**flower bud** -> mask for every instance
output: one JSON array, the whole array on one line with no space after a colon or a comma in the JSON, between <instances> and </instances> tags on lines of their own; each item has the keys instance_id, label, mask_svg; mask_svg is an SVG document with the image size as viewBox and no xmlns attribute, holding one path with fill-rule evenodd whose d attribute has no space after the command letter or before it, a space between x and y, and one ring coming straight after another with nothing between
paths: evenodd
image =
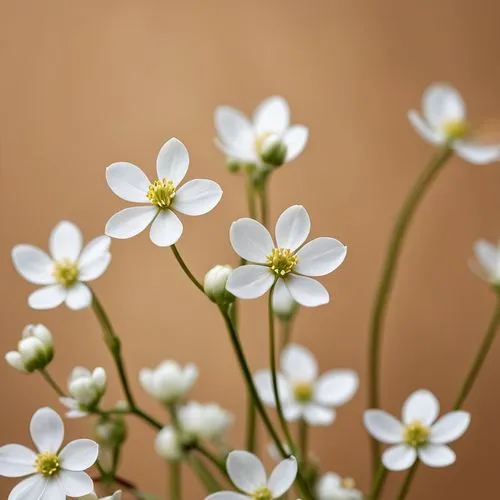
<instances>
[{"instance_id":1,"label":"flower bud","mask_svg":"<svg viewBox=\"0 0 500 500\"><path fill-rule=\"evenodd\" d=\"M226 290L226 284L233 269L228 265L216 265L206 273L204 281L204 291L210 300L220 305L226 305L234 301L234 296Z\"/></svg>"},{"instance_id":2,"label":"flower bud","mask_svg":"<svg viewBox=\"0 0 500 500\"><path fill-rule=\"evenodd\" d=\"M283 142L280 137L275 134L271 134L264 139L263 140L260 146L260 155L261 159L265 164L277 167L281 166L285 162L287 153L287 147Z\"/></svg>"},{"instance_id":3,"label":"flower bud","mask_svg":"<svg viewBox=\"0 0 500 500\"><path fill-rule=\"evenodd\" d=\"M237 160L233 158L227 157L226 160L226 165L228 169L231 173L235 173L239 172L242 169L243 165Z\"/></svg>"},{"instance_id":4,"label":"flower bud","mask_svg":"<svg viewBox=\"0 0 500 500\"><path fill-rule=\"evenodd\" d=\"M107 447L114 448L122 444L126 440L127 432L125 421L122 417L109 417L97 421L95 428L96 441L103 447Z\"/></svg>"},{"instance_id":5,"label":"flower bud","mask_svg":"<svg viewBox=\"0 0 500 500\"><path fill-rule=\"evenodd\" d=\"M181 428L185 433L188 439L195 439L217 441L222 440L227 430L232 424L234 420L233 416L228 412L216 404L202 404L195 402L191 402L178 410L178 417Z\"/></svg>"},{"instance_id":6,"label":"flower bud","mask_svg":"<svg viewBox=\"0 0 500 500\"><path fill-rule=\"evenodd\" d=\"M72 372L68 381L68 390L72 397L82 406L86 408L93 408L98 404L105 391L106 383L106 374L103 368L96 368L92 373L87 369L83 367L75 367Z\"/></svg>"},{"instance_id":7,"label":"flower bud","mask_svg":"<svg viewBox=\"0 0 500 500\"><path fill-rule=\"evenodd\" d=\"M285 286L281 286L276 288L273 294L272 301L272 307L274 315L284 322L289 321L295 315L298 310L299 306L288 291Z\"/></svg>"},{"instance_id":8,"label":"flower bud","mask_svg":"<svg viewBox=\"0 0 500 500\"><path fill-rule=\"evenodd\" d=\"M172 426L166 426L158 433L155 439L155 450L161 457L168 461L176 461L182 459L182 446L179 438Z\"/></svg>"}]
</instances>

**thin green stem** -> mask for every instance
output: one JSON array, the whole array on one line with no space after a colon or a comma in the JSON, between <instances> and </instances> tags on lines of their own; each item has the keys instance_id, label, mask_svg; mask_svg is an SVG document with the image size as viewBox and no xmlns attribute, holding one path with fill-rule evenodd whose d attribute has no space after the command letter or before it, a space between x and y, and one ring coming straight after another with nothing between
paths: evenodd
<instances>
[{"instance_id":1,"label":"thin green stem","mask_svg":"<svg viewBox=\"0 0 500 500\"><path fill-rule=\"evenodd\" d=\"M217 481L203 463L203 462L193 455L190 455L188 459L190 465L193 470L197 476L201 483L205 488L208 493L214 493L223 489L222 485Z\"/></svg>"},{"instance_id":2,"label":"thin green stem","mask_svg":"<svg viewBox=\"0 0 500 500\"><path fill-rule=\"evenodd\" d=\"M301 460L303 467L307 464L308 458L308 424L304 419L300 419L298 423L299 441L299 447Z\"/></svg>"},{"instance_id":3,"label":"thin green stem","mask_svg":"<svg viewBox=\"0 0 500 500\"><path fill-rule=\"evenodd\" d=\"M222 460L218 457L213 454L202 445L198 443L193 447L197 451L214 465L225 478L229 477L228 476L226 469L224 460Z\"/></svg>"},{"instance_id":4,"label":"thin green stem","mask_svg":"<svg viewBox=\"0 0 500 500\"><path fill-rule=\"evenodd\" d=\"M171 248L174 255L179 264L184 272L196 287L204 294L205 294L203 285L199 282L189 269L178 251L176 246L172 244Z\"/></svg>"},{"instance_id":5,"label":"thin green stem","mask_svg":"<svg viewBox=\"0 0 500 500\"><path fill-rule=\"evenodd\" d=\"M57 394L60 397L65 397L65 394L61 387L59 386L46 369L45 368L40 370L39 371L42 376Z\"/></svg>"},{"instance_id":6,"label":"thin green stem","mask_svg":"<svg viewBox=\"0 0 500 500\"><path fill-rule=\"evenodd\" d=\"M257 412L251 394L248 394L247 401L247 407L246 430L246 450L252 453L256 451L257 442L256 423Z\"/></svg>"},{"instance_id":7,"label":"thin green stem","mask_svg":"<svg viewBox=\"0 0 500 500\"><path fill-rule=\"evenodd\" d=\"M386 480L388 475L388 471L381 463L377 470L371 493L370 492L369 500L378 500L383 489Z\"/></svg>"},{"instance_id":8,"label":"thin green stem","mask_svg":"<svg viewBox=\"0 0 500 500\"><path fill-rule=\"evenodd\" d=\"M245 175L246 190L248 209L250 218L256 219L256 211L255 192L254 185L251 172L246 172Z\"/></svg>"},{"instance_id":9,"label":"thin green stem","mask_svg":"<svg viewBox=\"0 0 500 500\"><path fill-rule=\"evenodd\" d=\"M280 338L281 341L280 345L282 351L290 342L292 334L293 320L294 319L288 319L286 320L281 320L280 323L281 327Z\"/></svg>"},{"instance_id":10,"label":"thin green stem","mask_svg":"<svg viewBox=\"0 0 500 500\"><path fill-rule=\"evenodd\" d=\"M419 467L420 462L416 461L413 466L409 470L397 496L397 500L401 500L405 499L410 489L411 484L416 473Z\"/></svg>"},{"instance_id":11,"label":"thin green stem","mask_svg":"<svg viewBox=\"0 0 500 500\"><path fill-rule=\"evenodd\" d=\"M369 408L379 408L380 392L380 353L384 318L403 242L413 216L423 196L448 160L453 155L449 145L444 145L435 155L421 174L405 200L397 218L391 236L384 263L381 277L375 298L371 319L369 341L369 392ZM379 458L380 444L372 437L372 464L374 475Z\"/></svg>"},{"instance_id":12,"label":"thin green stem","mask_svg":"<svg viewBox=\"0 0 500 500\"><path fill-rule=\"evenodd\" d=\"M171 500L181 500L181 470L182 466L180 461L174 461L169 464L170 473L169 476L169 489L170 493L169 498Z\"/></svg>"},{"instance_id":13,"label":"thin green stem","mask_svg":"<svg viewBox=\"0 0 500 500\"><path fill-rule=\"evenodd\" d=\"M261 217L261 221L264 226L267 227L268 221L268 209L267 186L267 178L262 181L262 184L259 189L260 212Z\"/></svg>"}]
</instances>

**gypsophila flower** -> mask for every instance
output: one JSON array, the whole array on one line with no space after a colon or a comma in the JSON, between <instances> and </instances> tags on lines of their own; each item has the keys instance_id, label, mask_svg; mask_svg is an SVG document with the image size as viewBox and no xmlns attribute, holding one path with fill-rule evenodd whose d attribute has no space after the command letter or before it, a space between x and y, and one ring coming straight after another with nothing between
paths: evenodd
<instances>
[{"instance_id":1,"label":"gypsophila flower","mask_svg":"<svg viewBox=\"0 0 500 500\"><path fill-rule=\"evenodd\" d=\"M302 419L311 425L329 425L335 420L335 408L348 402L354 395L358 387L358 376L353 370L331 370L318 377L318 368L316 360L310 351L303 347L296 344L289 344L281 353L280 362L282 373L277 373L278 383L278 392L286 420L291 421ZM255 374L254 381L260 396L264 403L272 407L276 406L272 382L272 373L268 370L261 370Z\"/></svg>"},{"instance_id":2,"label":"gypsophila flower","mask_svg":"<svg viewBox=\"0 0 500 500\"><path fill-rule=\"evenodd\" d=\"M363 500L363 496L362 492L356 489L355 481L350 477L342 477L332 472L328 472L319 479L316 485L316 492L318 500Z\"/></svg>"},{"instance_id":3,"label":"gypsophila flower","mask_svg":"<svg viewBox=\"0 0 500 500\"><path fill-rule=\"evenodd\" d=\"M500 247L485 240L478 240L474 245L474 250L475 258L470 260L469 264L471 269L477 276L495 286L500 286Z\"/></svg>"},{"instance_id":4,"label":"gypsophila flower","mask_svg":"<svg viewBox=\"0 0 500 500\"><path fill-rule=\"evenodd\" d=\"M104 273L110 263L111 255L109 251L110 239L106 236L100 236L92 240L82 249L82 234L76 225L67 221L62 221L52 230L49 240L50 257L43 251L35 246L24 244L17 245L13 248L12 257L15 268L25 279L31 283L45 286L32 293L28 299L29 305L35 309L48 309L56 307L65 302L70 309L80 309L90 306L92 299L92 294L89 288L85 283L96 279Z\"/></svg>"},{"instance_id":5,"label":"gypsophila flower","mask_svg":"<svg viewBox=\"0 0 500 500\"><path fill-rule=\"evenodd\" d=\"M35 412L31 420L30 431L32 439L37 449L36 453L22 445L10 444L0 447L0 475L7 477L17 477L30 476L17 485L10 493L9 500L63 500L67 497L79 497L92 493L94 489L92 480L84 471L94 464L98 455L98 445L93 441L86 439L81 439L70 442L59 452L64 436L64 425L62 420L56 412L49 408L42 408Z\"/></svg>"},{"instance_id":6,"label":"gypsophila flower","mask_svg":"<svg viewBox=\"0 0 500 500\"><path fill-rule=\"evenodd\" d=\"M113 495L99 498L95 493L92 493L83 497L80 497L80 500L121 500L122 496L121 491L116 491Z\"/></svg>"},{"instance_id":7,"label":"gypsophila flower","mask_svg":"<svg viewBox=\"0 0 500 500\"><path fill-rule=\"evenodd\" d=\"M216 143L225 154L231 162L241 163L245 164L279 166L296 158L305 148L308 138L308 128L302 125L290 126L290 112L288 104L283 97L275 96L265 99L256 109L253 116L253 124L242 112L227 106L221 106L216 109L215 116L215 125L219 136Z\"/></svg>"},{"instance_id":8,"label":"gypsophila flower","mask_svg":"<svg viewBox=\"0 0 500 500\"><path fill-rule=\"evenodd\" d=\"M500 160L500 145L491 145L482 143L473 136L471 127L466 118L466 107L458 91L452 87L446 84L437 83L429 86L423 94L422 103L422 110L423 116L415 110L411 110L408 115L410 122L418 133L427 141L436 145L448 144L460 157L473 164L486 164Z\"/></svg>"},{"instance_id":9,"label":"gypsophila flower","mask_svg":"<svg viewBox=\"0 0 500 500\"><path fill-rule=\"evenodd\" d=\"M279 498L289 490L294 483L297 473L297 464L296 460L293 456L280 462L274 469L268 479L263 463L254 454L244 451L238 451L229 452L226 463L226 468L229 476L234 485L245 494L242 494L229 491L221 491L208 496L205 500L243 500L249 498L253 500L271 500Z\"/></svg>"},{"instance_id":10,"label":"gypsophila flower","mask_svg":"<svg viewBox=\"0 0 500 500\"><path fill-rule=\"evenodd\" d=\"M152 183L140 168L130 163L122 162L111 164L106 171L106 178L109 186L116 195L126 201L142 204L142 206L123 209L111 217L106 224L105 233L114 238L123 239L132 237L142 232L151 224L150 237L153 243L162 247L173 245L178 241L183 231L183 226L174 211L191 216L203 215L212 210L220 201L222 194L220 186L213 181L205 179L192 180L179 187L188 170L189 164L189 155L184 143L173 137L163 145L158 155L156 164L157 178Z\"/></svg>"},{"instance_id":11,"label":"gypsophila flower","mask_svg":"<svg viewBox=\"0 0 500 500\"><path fill-rule=\"evenodd\" d=\"M213 302L222 306L226 306L234 301L234 297L226 288L227 281L233 269L230 265L216 265L207 272L204 279L204 291L208 298Z\"/></svg>"},{"instance_id":12,"label":"gypsophila flower","mask_svg":"<svg viewBox=\"0 0 500 500\"><path fill-rule=\"evenodd\" d=\"M227 289L238 298L251 299L263 296L276 282L275 293L281 293L280 288L285 286L295 301L304 306L315 307L329 302L329 294L325 287L311 276L322 276L330 273L340 266L344 260L347 252L347 247L334 238L323 237L317 238L303 245L310 232L310 218L304 207L296 205L285 210L278 219L275 230L277 245L275 245L269 231L261 224L255 220L248 218L239 219L231 225L230 240L235 252L250 263L239 267L233 271L227 283Z\"/></svg>"},{"instance_id":13,"label":"gypsophila flower","mask_svg":"<svg viewBox=\"0 0 500 500\"><path fill-rule=\"evenodd\" d=\"M446 445L461 437L466 431L470 423L470 414L463 411L454 411L444 415L436 422L439 412L439 402L433 394L425 389L414 392L405 402L402 411L402 423L385 411L373 409L364 412L364 423L367 430L374 438L383 443L393 445L383 453L382 460L385 467L390 470L398 471L410 468L418 458L425 464L431 467L442 467L454 464L457 455Z\"/></svg>"},{"instance_id":14,"label":"gypsophila flower","mask_svg":"<svg viewBox=\"0 0 500 500\"><path fill-rule=\"evenodd\" d=\"M40 370L44 368L49 364L53 357L53 343L52 336L48 328L41 324L34 325L30 324L23 329L21 341L18 344L18 351L10 351L5 356L7 363L20 371L30 373L36 370Z\"/></svg>"},{"instance_id":15,"label":"gypsophila flower","mask_svg":"<svg viewBox=\"0 0 500 500\"><path fill-rule=\"evenodd\" d=\"M167 425L156 435L155 442L155 449L159 456L168 461L177 461L181 459L183 454L182 443L178 434L172 426Z\"/></svg>"}]
</instances>

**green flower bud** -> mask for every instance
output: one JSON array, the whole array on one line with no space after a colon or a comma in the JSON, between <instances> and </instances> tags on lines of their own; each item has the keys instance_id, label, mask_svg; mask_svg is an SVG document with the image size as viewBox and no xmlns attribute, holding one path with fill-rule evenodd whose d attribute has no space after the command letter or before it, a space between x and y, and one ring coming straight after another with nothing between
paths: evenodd
<instances>
[{"instance_id":1,"label":"green flower bud","mask_svg":"<svg viewBox=\"0 0 500 500\"><path fill-rule=\"evenodd\" d=\"M228 265L217 265L209 270L205 276L204 283L204 291L210 300L220 305L228 305L234 301L234 296L226 290L226 283L232 271L232 267Z\"/></svg>"},{"instance_id":2,"label":"green flower bud","mask_svg":"<svg viewBox=\"0 0 500 500\"><path fill-rule=\"evenodd\" d=\"M265 138L262 142L260 149L260 156L262 160L265 164L270 165L274 167L278 167L282 165L285 161L287 152L287 147L278 136L273 134Z\"/></svg>"},{"instance_id":3,"label":"green flower bud","mask_svg":"<svg viewBox=\"0 0 500 500\"><path fill-rule=\"evenodd\" d=\"M96 422L95 429L96 441L103 447L108 447L113 448L122 444L126 440L127 432L125 421L122 417L112 416L114 417L105 417Z\"/></svg>"}]
</instances>

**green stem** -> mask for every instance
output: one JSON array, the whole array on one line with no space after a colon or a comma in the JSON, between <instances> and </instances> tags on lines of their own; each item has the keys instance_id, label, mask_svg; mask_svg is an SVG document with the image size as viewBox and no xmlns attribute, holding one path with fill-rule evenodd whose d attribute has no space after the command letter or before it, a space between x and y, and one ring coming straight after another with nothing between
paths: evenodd
<instances>
[{"instance_id":1,"label":"green stem","mask_svg":"<svg viewBox=\"0 0 500 500\"><path fill-rule=\"evenodd\" d=\"M380 390L379 384L380 370L380 352L382 336L382 330L386 309L393 283L403 241L415 211L427 190L452 154L449 145L444 145L435 155L421 174L405 200L397 218L391 236L384 263L381 277L375 298L371 319L369 341L369 403L368 408L379 408ZM372 464L374 473L379 458L380 444L372 437Z\"/></svg>"},{"instance_id":2,"label":"green stem","mask_svg":"<svg viewBox=\"0 0 500 500\"><path fill-rule=\"evenodd\" d=\"M247 201L249 213L250 218L256 219L256 211L255 194L254 185L251 172L247 172L245 175L246 189Z\"/></svg>"},{"instance_id":3,"label":"green stem","mask_svg":"<svg viewBox=\"0 0 500 500\"><path fill-rule=\"evenodd\" d=\"M169 478L170 479L169 484L170 493L169 500L181 500L181 462L177 461L174 461L169 464L170 471Z\"/></svg>"},{"instance_id":4,"label":"green stem","mask_svg":"<svg viewBox=\"0 0 500 500\"><path fill-rule=\"evenodd\" d=\"M281 341L281 350L282 350L290 343L292 332L293 321L292 319L288 319L286 320L280 320L281 330L280 334L281 333L280 337Z\"/></svg>"},{"instance_id":5,"label":"green stem","mask_svg":"<svg viewBox=\"0 0 500 500\"><path fill-rule=\"evenodd\" d=\"M261 217L261 221L264 226L267 227L268 221L268 211L267 188L267 179L264 179L260 188L259 189L260 211Z\"/></svg>"},{"instance_id":6,"label":"green stem","mask_svg":"<svg viewBox=\"0 0 500 500\"><path fill-rule=\"evenodd\" d=\"M248 394L247 403L247 408L246 431L246 450L253 453L256 449L257 443L256 423L256 419L257 415L255 406L251 394Z\"/></svg>"},{"instance_id":7,"label":"green stem","mask_svg":"<svg viewBox=\"0 0 500 500\"><path fill-rule=\"evenodd\" d=\"M59 397L65 397L65 393L64 392L61 388L55 381L46 369L45 368L38 371L40 372L40 373L43 377L57 394L58 394Z\"/></svg>"},{"instance_id":8,"label":"green stem","mask_svg":"<svg viewBox=\"0 0 500 500\"><path fill-rule=\"evenodd\" d=\"M208 493L214 493L223 489L222 485L217 481L203 463L203 462L196 457L192 455L188 459L190 465L196 474L198 478L205 488Z\"/></svg>"},{"instance_id":9,"label":"green stem","mask_svg":"<svg viewBox=\"0 0 500 500\"><path fill-rule=\"evenodd\" d=\"M191 272L182 258L175 245L172 245L171 248L174 255L179 264L184 272L195 286L204 294L205 294L203 285L201 284Z\"/></svg>"},{"instance_id":10,"label":"green stem","mask_svg":"<svg viewBox=\"0 0 500 500\"><path fill-rule=\"evenodd\" d=\"M228 476L225 465L224 461L220 459L214 455L201 444L196 444L194 447L199 453L207 459L219 470L223 477L227 478Z\"/></svg>"},{"instance_id":11,"label":"green stem","mask_svg":"<svg viewBox=\"0 0 500 500\"><path fill-rule=\"evenodd\" d=\"M401 500L405 499L410 489L411 484L419 466L419 461L416 461L413 466L412 466L408 472L399 492L397 496L397 500Z\"/></svg>"},{"instance_id":12,"label":"green stem","mask_svg":"<svg viewBox=\"0 0 500 500\"><path fill-rule=\"evenodd\" d=\"M303 468L307 464L308 456L308 427L307 422L303 419L301 419L298 424L299 436L299 447L301 460Z\"/></svg>"},{"instance_id":13,"label":"green stem","mask_svg":"<svg viewBox=\"0 0 500 500\"><path fill-rule=\"evenodd\" d=\"M372 490L369 497L369 500L378 500L379 497L383 489L386 480L388 475L388 471L381 463L377 471L373 485Z\"/></svg>"}]
</instances>

